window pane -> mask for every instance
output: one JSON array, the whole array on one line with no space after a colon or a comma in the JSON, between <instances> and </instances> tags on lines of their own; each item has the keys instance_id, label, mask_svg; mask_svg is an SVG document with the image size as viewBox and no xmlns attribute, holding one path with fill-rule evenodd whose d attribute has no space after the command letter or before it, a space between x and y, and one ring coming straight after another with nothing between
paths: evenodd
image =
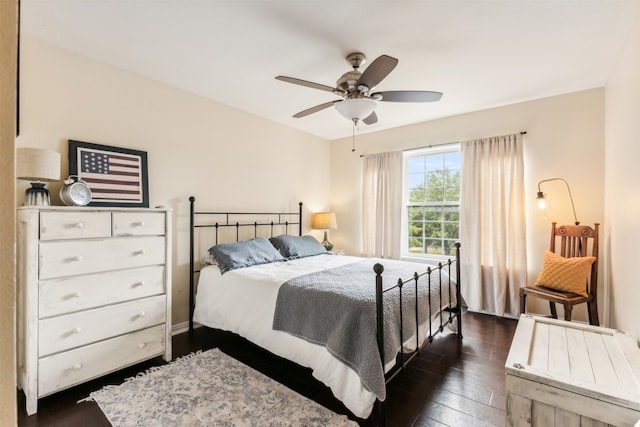
<instances>
[{"instance_id":1,"label":"window pane","mask_svg":"<svg viewBox=\"0 0 640 427\"><path fill-rule=\"evenodd\" d=\"M461 154L458 150L453 152L446 153L443 155L444 159L444 163L446 167L447 168L453 170L457 170L461 169Z\"/></svg>"},{"instance_id":2,"label":"window pane","mask_svg":"<svg viewBox=\"0 0 640 427\"><path fill-rule=\"evenodd\" d=\"M434 238L438 238L442 237L442 223L438 222L428 222L424 224L424 236L427 237Z\"/></svg>"},{"instance_id":3,"label":"window pane","mask_svg":"<svg viewBox=\"0 0 640 427\"><path fill-rule=\"evenodd\" d=\"M442 244L440 239L425 239L426 249L426 254L442 255L443 253Z\"/></svg>"},{"instance_id":4,"label":"window pane","mask_svg":"<svg viewBox=\"0 0 640 427\"><path fill-rule=\"evenodd\" d=\"M459 225L456 221L456 223L444 223L444 237L452 239L456 239L459 238Z\"/></svg>"},{"instance_id":5,"label":"window pane","mask_svg":"<svg viewBox=\"0 0 640 427\"><path fill-rule=\"evenodd\" d=\"M425 162L425 158L423 157L412 157L408 159L408 173L412 174L417 172L423 174L424 174Z\"/></svg>"},{"instance_id":6,"label":"window pane","mask_svg":"<svg viewBox=\"0 0 640 427\"><path fill-rule=\"evenodd\" d=\"M408 217L409 221L414 221L418 220L422 221L424 218L424 208L420 207L409 207L408 210Z\"/></svg>"},{"instance_id":7,"label":"window pane","mask_svg":"<svg viewBox=\"0 0 640 427\"><path fill-rule=\"evenodd\" d=\"M409 223L409 236L412 237L421 237L423 236L424 228L423 230L424 223L420 222L413 221Z\"/></svg>"},{"instance_id":8,"label":"window pane","mask_svg":"<svg viewBox=\"0 0 640 427\"><path fill-rule=\"evenodd\" d=\"M445 190L445 201L459 201L460 197L460 187L458 186L455 186L451 187L447 187Z\"/></svg>"},{"instance_id":9,"label":"window pane","mask_svg":"<svg viewBox=\"0 0 640 427\"><path fill-rule=\"evenodd\" d=\"M438 221L438 222L442 221L443 208L439 207L425 207L424 209L423 207L424 213L424 217L426 221Z\"/></svg>"},{"instance_id":10,"label":"window pane","mask_svg":"<svg viewBox=\"0 0 640 427\"><path fill-rule=\"evenodd\" d=\"M427 156L426 159L426 170L427 172L432 171L438 171L443 169L443 159L442 155L435 155L431 156Z\"/></svg>"},{"instance_id":11,"label":"window pane","mask_svg":"<svg viewBox=\"0 0 640 427\"><path fill-rule=\"evenodd\" d=\"M443 220L446 221L454 221L457 223L459 220L459 207L455 206L457 207L447 207L443 208Z\"/></svg>"},{"instance_id":12,"label":"window pane","mask_svg":"<svg viewBox=\"0 0 640 427\"><path fill-rule=\"evenodd\" d=\"M425 181L424 183L425 176L423 172L419 172L421 173L412 173L408 175L408 184L409 188L424 187Z\"/></svg>"},{"instance_id":13,"label":"window pane","mask_svg":"<svg viewBox=\"0 0 640 427\"><path fill-rule=\"evenodd\" d=\"M419 254L424 254L422 239L414 238L410 238L409 241L409 245L408 249L410 253Z\"/></svg>"}]
</instances>

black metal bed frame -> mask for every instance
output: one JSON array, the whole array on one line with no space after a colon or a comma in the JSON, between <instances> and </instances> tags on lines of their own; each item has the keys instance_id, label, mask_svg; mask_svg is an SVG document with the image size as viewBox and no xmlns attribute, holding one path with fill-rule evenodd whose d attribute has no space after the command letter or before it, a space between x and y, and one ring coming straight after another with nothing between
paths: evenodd
<instances>
[{"instance_id":1,"label":"black metal bed frame","mask_svg":"<svg viewBox=\"0 0 640 427\"><path fill-rule=\"evenodd\" d=\"M399 278L394 285L384 288L383 279L384 266L380 263L374 264L376 296L377 339L381 361L384 370L384 315L383 302L384 294L398 288L400 319L399 331L400 335L400 342L404 344L403 327L402 289L406 285L413 284L416 297L418 293L418 283L420 278L426 276L426 286L431 287L433 274L438 275L440 308L438 306L439 322L434 332L433 321L429 320L429 334L420 346L419 335L416 330L416 349L408 353L400 351L395 365L385 376L386 385L403 371L408 364L416 357L424 346L432 342L436 335L456 319L458 340L462 338L462 300L460 288L460 243L455 243L455 258L440 263L434 267L429 266L420 274L416 272L410 279ZM190 305L189 332L193 333L193 314L195 306L195 274L199 273L195 266L195 228L215 228L215 240L214 244L218 244L218 232L220 228L236 228L236 241L239 241L239 231L241 227L253 227L253 236L257 237L259 227L270 227L270 237L273 237L274 227L284 227L285 233L289 234L289 226L298 225L298 235L302 236L302 202L300 202L298 212L229 212L195 211L195 197L190 196L190 290L189 301ZM230 222L229 217L254 217L269 216L278 217L277 221L261 222L239 222ZM196 216L221 216L225 218L224 223L216 222L212 224L196 224ZM447 272L449 278L447 303L443 305L442 284L442 270ZM376 404L380 426L384 426L386 417L384 401L377 400ZM452 305L451 274L455 267L455 289L456 303ZM431 292L427 292L428 298L428 319L432 319L434 312L431 299ZM419 304L415 297L415 314L416 328L419 328L418 316ZM297 221L282 220L290 217L297 217Z\"/></svg>"}]
</instances>

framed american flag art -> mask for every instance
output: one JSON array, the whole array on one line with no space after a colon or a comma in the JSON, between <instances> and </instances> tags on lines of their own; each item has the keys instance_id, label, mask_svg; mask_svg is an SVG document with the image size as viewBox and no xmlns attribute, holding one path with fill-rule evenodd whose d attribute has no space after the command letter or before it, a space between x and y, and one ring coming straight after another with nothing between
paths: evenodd
<instances>
[{"instance_id":1,"label":"framed american flag art","mask_svg":"<svg viewBox=\"0 0 640 427\"><path fill-rule=\"evenodd\" d=\"M88 206L131 207L149 207L147 154L145 151L141 151L78 141L69 140L69 174L74 175L86 182L91 190L92 199Z\"/></svg>"}]
</instances>

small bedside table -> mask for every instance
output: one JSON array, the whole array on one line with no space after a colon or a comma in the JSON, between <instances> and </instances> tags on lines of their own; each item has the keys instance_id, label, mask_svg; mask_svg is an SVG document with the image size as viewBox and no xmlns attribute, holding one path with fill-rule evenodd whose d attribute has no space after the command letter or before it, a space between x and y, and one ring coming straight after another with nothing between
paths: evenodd
<instances>
[{"instance_id":1,"label":"small bedside table","mask_svg":"<svg viewBox=\"0 0 640 427\"><path fill-rule=\"evenodd\" d=\"M344 250L340 250L335 249L328 251L329 254L334 255L345 255L345 251Z\"/></svg>"}]
</instances>

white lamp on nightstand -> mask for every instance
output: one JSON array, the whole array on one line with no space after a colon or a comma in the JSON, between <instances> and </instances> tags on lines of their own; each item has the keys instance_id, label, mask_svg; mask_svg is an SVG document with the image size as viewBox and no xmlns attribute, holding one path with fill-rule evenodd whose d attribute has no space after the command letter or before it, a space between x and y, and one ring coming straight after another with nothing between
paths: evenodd
<instances>
[{"instance_id":1,"label":"white lamp on nightstand","mask_svg":"<svg viewBox=\"0 0 640 427\"><path fill-rule=\"evenodd\" d=\"M337 223L335 213L331 212L321 212L313 215L312 218L311 225L313 229L317 229L324 230L324 240L320 243L329 251L333 248L333 244L328 241L327 232L328 229L337 229Z\"/></svg>"}]
</instances>

